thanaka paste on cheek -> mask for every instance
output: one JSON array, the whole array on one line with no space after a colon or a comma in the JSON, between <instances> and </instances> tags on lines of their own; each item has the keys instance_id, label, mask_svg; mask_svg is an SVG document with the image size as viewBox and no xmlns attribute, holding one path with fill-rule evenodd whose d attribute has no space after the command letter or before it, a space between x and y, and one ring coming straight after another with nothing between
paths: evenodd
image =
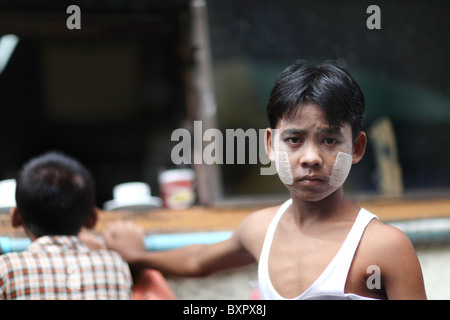
<instances>
[{"instance_id":1,"label":"thanaka paste on cheek","mask_svg":"<svg viewBox=\"0 0 450 320\"><path fill-rule=\"evenodd\" d=\"M336 158L332 171L330 178L329 183L332 187L340 187L344 183L348 176L351 168L353 159L352 155L343 152L339 152Z\"/></svg>"},{"instance_id":2,"label":"thanaka paste on cheek","mask_svg":"<svg viewBox=\"0 0 450 320\"><path fill-rule=\"evenodd\" d=\"M281 151L279 145L279 136L277 131L275 134L274 141L275 161L276 169L278 173L279 177L283 184L290 185L294 184L293 183L293 177L291 168L288 155L286 151Z\"/></svg>"},{"instance_id":3,"label":"thanaka paste on cheek","mask_svg":"<svg viewBox=\"0 0 450 320\"><path fill-rule=\"evenodd\" d=\"M293 179L292 172L289 161L288 155L286 152L282 151L275 151L276 160L275 161L277 171L281 181L285 184L290 185L294 184L293 183Z\"/></svg>"}]
</instances>

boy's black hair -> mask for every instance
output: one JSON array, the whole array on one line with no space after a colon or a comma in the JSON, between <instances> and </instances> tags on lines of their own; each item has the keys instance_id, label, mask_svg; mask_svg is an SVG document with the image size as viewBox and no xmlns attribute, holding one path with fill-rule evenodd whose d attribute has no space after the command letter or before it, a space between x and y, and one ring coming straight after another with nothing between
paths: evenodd
<instances>
[{"instance_id":1,"label":"boy's black hair","mask_svg":"<svg viewBox=\"0 0 450 320\"><path fill-rule=\"evenodd\" d=\"M78 161L68 156L58 152L48 152L27 162L21 171L17 180L16 195L17 208L24 224L37 237L45 235L76 235L87 220L92 209L95 204L95 190L94 181L90 172Z\"/></svg>"},{"instance_id":2,"label":"boy's black hair","mask_svg":"<svg viewBox=\"0 0 450 320\"><path fill-rule=\"evenodd\" d=\"M275 128L279 120L285 117L288 118L294 117L296 112L301 105L307 103L312 103L321 109L325 114L331 127L340 127L346 122L351 124L353 140L356 139L357 135L362 129L365 116L365 101L364 96L359 86L349 73L345 70L329 62L324 63L318 66L314 66L305 61L299 61L283 70L276 81L272 89L267 107L267 112L269 119L271 128Z\"/></svg>"}]
</instances>

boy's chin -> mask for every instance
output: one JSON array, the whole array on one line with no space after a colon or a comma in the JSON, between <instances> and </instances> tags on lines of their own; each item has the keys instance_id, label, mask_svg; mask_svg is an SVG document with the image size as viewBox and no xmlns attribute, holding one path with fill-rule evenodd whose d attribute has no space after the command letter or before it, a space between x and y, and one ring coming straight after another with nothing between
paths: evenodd
<instances>
[{"instance_id":1,"label":"boy's chin","mask_svg":"<svg viewBox=\"0 0 450 320\"><path fill-rule=\"evenodd\" d=\"M307 202L318 202L326 199L335 193L340 187L340 186L336 188L331 186L326 190L324 190L320 192L306 191L301 189L298 189L292 186L286 185L286 186L289 190L290 194L292 198L294 197L302 201Z\"/></svg>"}]
</instances>

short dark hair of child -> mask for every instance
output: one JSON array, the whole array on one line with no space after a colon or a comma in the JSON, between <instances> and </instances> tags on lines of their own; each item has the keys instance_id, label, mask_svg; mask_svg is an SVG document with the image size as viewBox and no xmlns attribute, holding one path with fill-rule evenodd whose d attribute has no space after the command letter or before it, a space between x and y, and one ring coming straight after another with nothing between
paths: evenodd
<instances>
[{"instance_id":1,"label":"short dark hair of child","mask_svg":"<svg viewBox=\"0 0 450 320\"><path fill-rule=\"evenodd\" d=\"M352 129L352 135L354 140L362 129L365 116L365 101L363 93L359 86L350 74L345 70L329 62L314 66L305 61L300 60L282 71L275 83L272 89L267 107L267 112L269 119L271 128L275 129L280 119L294 117L296 112L301 105L307 103L312 103L321 109L325 114L331 127L336 127L340 128L344 123L349 123Z\"/></svg>"},{"instance_id":2,"label":"short dark hair of child","mask_svg":"<svg viewBox=\"0 0 450 320\"><path fill-rule=\"evenodd\" d=\"M90 172L77 160L61 153L52 151L32 159L25 164L21 171L17 180L16 195L17 208L24 224L37 237L48 235L76 235L87 220L95 203L95 190L94 181Z\"/></svg>"}]
</instances>

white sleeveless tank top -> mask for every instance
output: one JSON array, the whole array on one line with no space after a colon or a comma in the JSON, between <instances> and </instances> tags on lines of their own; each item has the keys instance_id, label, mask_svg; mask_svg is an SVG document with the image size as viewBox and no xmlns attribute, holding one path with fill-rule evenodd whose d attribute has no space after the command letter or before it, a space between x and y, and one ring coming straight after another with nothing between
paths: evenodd
<instances>
[{"instance_id":1,"label":"white sleeveless tank top","mask_svg":"<svg viewBox=\"0 0 450 320\"><path fill-rule=\"evenodd\" d=\"M377 216L364 209L361 209L351 229L341 247L333 259L322 273L308 289L298 296L288 300L304 300L308 299L325 300L376 300L351 293L344 293L348 273L355 253L365 228L372 219L377 219ZM269 255L274 234L279 221L288 208L292 204L292 199L288 199L280 208L269 225L265 238L261 252L258 269L258 273L259 287L261 299L276 300L287 300L278 293L273 286L270 280L268 267Z\"/></svg>"}]
</instances>

